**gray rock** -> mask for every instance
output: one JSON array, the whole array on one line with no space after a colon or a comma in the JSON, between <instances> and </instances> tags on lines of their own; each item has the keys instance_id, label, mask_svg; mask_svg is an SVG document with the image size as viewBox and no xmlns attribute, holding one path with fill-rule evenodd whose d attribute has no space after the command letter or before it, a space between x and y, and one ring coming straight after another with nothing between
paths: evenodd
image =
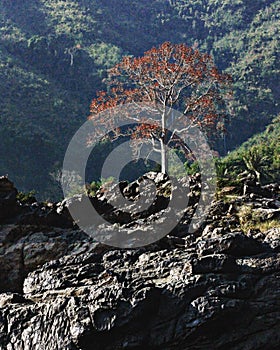
<instances>
[{"instance_id":1,"label":"gray rock","mask_svg":"<svg viewBox=\"0 0 280 350\"><path fill-rule=\"evenodd\" d=\"M94 242L75 227L64 228L47 225L52 221L33 220L39 217L39 213L50 210L70 221L68 209L71 205L81 205L84 197L78 196L45 209L39 204L31 225L14 222L0 226L0 289L4 293L0 294L0 350L91 350L140 349L189 350L197 349L262 350L277 350L280 346L280 272L279 229L274 228L266 232L255 231L241 232L238 221L237 207L250 202L252 209L268 214L263 220L268 220L271 213L278 213L276 187L266 187L265 191L274 191L270 198L240 196L231 203L214 202L204 228L191 235L187 231L189 216L195 207L196 195L191 196L193 202L179 226L168 236L149 246L132 250L111 248L103 244ZM92 199L105 217L110 217L125 228L133 231L158 219L165 210L160 207L152 212L148 210L141 216L131 215L132 222L122 223L121 213L111 208L103 193L99 193L99 197ZM122 184L122 190L132 202L138 195L137 188ZM157 191L157 198L161 197L167 186L163 175L157 176L150 174L161 186ZM199 192L199 186L192 182L193 191ZM116 198L114 191L109 189L110 198ZM96 228L102 233L102 226Z\"/></svg>"},{"instance_id":2,"label":"gray rock","mask_svg":"<svg viewBox=\"0 0 280 350\"><path fill-rule=\"evenodd\" d=\"M264 233L264 242L268 244L269 244L270 247L277 252L280 252L280 227L276 228L271 229Z\"/></svg>"},{"instance_id":3,"label":"gray rock","mask_svg":"<svg viewBox=\"0 0 280 350\"><path fill-rule=\"evenodd\" d=\"M280 282L279 277L280 255L263 247L264 253L244 250L245 256L239 253L239 258L229 254L230 248L236 245L236 236L232 235L225 240L216 238L217 251L225 251L221 254L214 253L206 256L200 255L199 240L192 247L181 249L148 250L148 248L135 250L112 250L104 248L78 256L67 256L55 261L50 262L30 273L24 282L24 300L29 300L33 303L5 303L0 311L0 329L9 329L2 336L2 349L22 349L24 343L24 349L80 349L135 349L222 349L272 349L280 344ZM247 244L246 237L242 244Z\"/></svg>"}]
</instances>

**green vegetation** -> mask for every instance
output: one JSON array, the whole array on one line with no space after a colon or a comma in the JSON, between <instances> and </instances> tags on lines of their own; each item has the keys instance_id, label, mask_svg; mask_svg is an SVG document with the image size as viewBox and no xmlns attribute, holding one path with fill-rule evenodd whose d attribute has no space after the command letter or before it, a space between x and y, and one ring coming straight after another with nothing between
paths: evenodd
<instances>
[{"instance_id":1,"label":"green vegetation","mask_svg":"<svg viewBox=\"0 0 280 350\"><path fill-rule=\"evenodd\" d=\"M217 172L220 179L220 185L240 185L240 180L249 174L251 174L256 181L262 184L265 184L271 182L280 182L280 115L273 120L273 121L266 129L265 131L254 136L244 143L237 149L221 160L217 160Z\"/></svg>"},{"instance_id":2,"label":"green vegetation","mask_svg":"<svg viewBox=\"0 0 280 350\"><path fill-rule=\"evenodd\" d=\"M113 185L111 184L116 183L116 180L112 177L108 177L110 178L101 178L101 180L100 181L96 181L90 182L92 183L87 186L87 192L90 197L94 197L96 194L98 190L103 189L105 192L107 187Z\"/></svg>"},{"instance_id":3,"label":"green vegetation","mask_svg":"<svg viewBox=\"0 0 280 350\"><path fill-rule=\"evenodd\" d=\"M106 70L120 60L123 54L142 55L144 51L167 40L175 43L180 42L197 46L199 50L212 53L218 67L233 75L235 100L231 107L236 119L228 127L229 134L224 142L216 145L221 154L237 146L254 134L263 130L279 112L279 94L280 0L162 0L151 1L121 0L0 0L0 156L0 174L8 174L20 189L25 191L36 190L41 198L57 198L61 196L58 185L50 174L56 172L61 166L65 150L73 133L86 119L89 112L89 104L97 90L104 89L103 79L106 75ZM270 159L261 165L263 181L267 182L269 177L279 181L279 159L276 154L277 144L263 140L263 146L257 145L258 150L252 149L247 168L264 155ZM241 157L235 152L226 158L225 163L232 157L237 166L239 159L244 171L247 167Z\"/></svg>"},{"instance_id":4,"label":"green vegetation","mask_svg":"<svg viewBox=\"0 0 280 350\"><path fill-rule=\"evenodd\" d=\"M17 195L17 200L23 204L31 204L36 201L35 198L35 191L31 191L27 193L19 192Z\"/></svg>"}]
</instances>

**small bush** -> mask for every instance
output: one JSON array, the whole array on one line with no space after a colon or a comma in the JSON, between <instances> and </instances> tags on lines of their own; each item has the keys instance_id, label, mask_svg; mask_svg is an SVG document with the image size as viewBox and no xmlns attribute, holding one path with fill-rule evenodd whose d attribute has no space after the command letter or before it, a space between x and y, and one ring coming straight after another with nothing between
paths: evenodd
<instances>
[{"instance_id":1,"label":"small bush","mask_svg":"<svg viewBox=\"0 0 280 350\"><path fill-rule=\"evenodd\" d=\"M24 193L25 192L19 192L17 195L17 200L23 204L29 204L35 202L36 200L35 196L36 192L37 191L33 190L32 191Z\"/></svg>"}]
</instances>

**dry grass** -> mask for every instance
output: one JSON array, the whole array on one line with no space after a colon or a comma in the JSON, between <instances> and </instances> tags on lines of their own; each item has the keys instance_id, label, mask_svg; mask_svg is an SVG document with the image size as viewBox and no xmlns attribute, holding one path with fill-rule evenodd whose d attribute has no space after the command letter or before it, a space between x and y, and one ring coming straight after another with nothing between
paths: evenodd
<instances>
[{"instance_id":1,"label":"dry grass","mask_svg":"<svg viewBox=\"0 0 280 350\"><path fill-rule=\"evenodd\" d=\"M280 228L280 224L279 220L272 219L270 220L262 220L259 213L255 210L253 208L251 205L245 205L241 206L238 212L238 216L240 223L241 228L245 233L249 230L259 230L260 232L264 232L272 228Z\"/></svg>"}]
</instances>

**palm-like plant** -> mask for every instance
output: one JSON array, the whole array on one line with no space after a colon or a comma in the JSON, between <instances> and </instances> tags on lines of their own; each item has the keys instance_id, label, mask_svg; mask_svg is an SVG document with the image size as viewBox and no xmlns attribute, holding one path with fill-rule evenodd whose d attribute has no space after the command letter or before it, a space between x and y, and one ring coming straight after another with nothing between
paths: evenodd
<instances>
[{"instance_id":1,"label":"palm-like plant","mask_svg":"<svg viewBox=\"0 0 280 350\"><path fill-rule=\"evenodd\" d=\"M265 155L261 151L262 148L256 147L258 146L253 146L253 147L246 151L242 156L242 158L246 167L246 171L254 176L259 184L263 183L262 182L263 177L269 177L268 167L269 157Z\"/></svg>"}]
</instances>

